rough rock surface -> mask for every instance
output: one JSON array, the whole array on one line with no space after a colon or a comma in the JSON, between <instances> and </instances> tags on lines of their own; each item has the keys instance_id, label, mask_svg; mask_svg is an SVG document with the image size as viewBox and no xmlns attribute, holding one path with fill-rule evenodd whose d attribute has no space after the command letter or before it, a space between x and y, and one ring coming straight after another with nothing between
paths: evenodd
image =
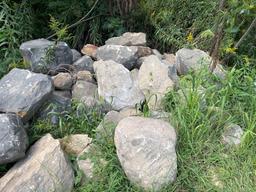
<instances>
[{"instance_id":1,"label":"rough rock surface","mask_svg":"<svg viewBox=\"0 0 256 192\"><path fill-rule=\"evenodd\" d=\"M79 59L80 57L81 59L81 53L80 53L75 49L71 49L73 57L72 63L73 63Z\"/></svg>"},{"instance_id":2,"label":"rough rock surface","mask_svg":"<svg viewBox=\"0 0 256 192\"><path fill-rule=\"evenodd\" d=\"M147 190L158 191L163 187L171 182L175 181L177 172L177 164L175 147L176 143L176 134L174 128L170 124L165 121L141 117L127 117L119 122L115 131L115 137L114 139L119 160L126 174L130 181L142 187Z\"/></svg>"},{"instance_id":3,"label":"rough rock surface","mask_svg":"<svg viewBox=\"0 0 256 192\"><path fill-rule=\"evenodd\" d=\"M61 149L59 141L52 138L51 134L47 134L47 135L43 137L32 146L28 152L27 156L14 165L0 180L0 192L32 192L37 191L44 192L48 192L52 191L57 192L71 192L73 187L74 181L74 174L71 165L68 161L65 155Z\"/></svg>"},{"instance_id":4,"label":"rough rock surface","mask_svg":"<svg viewBox=\"0 0 256 192\"><path fill-rule=\"evenodd\" d=\"M84 70L86 71L80 71L76 74L77 80L81 80L90 82L95 83L95 81L92 74L91 73L91 72Z\"/></svg>"},{"instance_id":5,"label":"rough rock surface","mask_svg":"<svg viewBox=\"0 0 256 192\"><path fill-rule=\"evenodd\" d=\"M93 58L96 58L96 52L98 48L97 46L91 44L88 44L84 45L84 46L81 51L83 54L89 56Z\"/></svg>"},{"instance_id":6,"label":"rough rock surface","mask_svg":"<svg viewBox=\"0 0 256 192\"><path fill-rule=\"evenodd\" d=\"M61 139L60 142L63 150L68 154L77 156L79 155L91 144L92 140L88 135L84 134L75 134L73 135L67 136Z\"/></svg>"},{"instance_id":7,"label":"rough rock surface","mask_svg":"<svg viewBox=\"0 0 256 192\"><path fill-rule=\"evenodd\" d=\"M0 165L3 164L13 162L19 159L24 157L25 155L26 148L28 147L28 138L22 122L18 116L14 114L0 114Z\"/></svg>"},{"instance_id":8,"label":"rough rock surface","mask_svg":"<svg viewBox=\"0 0 256 192\"><path fill-rule=\"evenodd\" d=\"M190 70L195 71L200 70L203 68L208 67L211 61L211 59L208 54L201 50L197 49L192 49L182 48L176 52L176 66L177 70L180 75L184 75L188 73Z\"/></svg>"},{"instance_id":9,"label":"rough rock surface","mask_svg":"<svg viewBox=\"0 0 256 192\"><path fill-rule=\"evenodd\" d=\"M164 57L166 61L167 60L170 64L175 65L176 59L175 55L173 54L164 53Z\"/></svg>"},{"instance_id":10,"label":"rough rock surface","mask_svg":"<svg viewBox=\"0 0 256 192\"><path fill-rule=\"evenodd\" d=\"M25 121L29 120L33 115L50 96L53 88L52 82L50 78L46 75L33 73L27 70L19 69L15 69L12 70L0 80L0 112L6 112L15 113L19 116Z\"/></svg>"},{"instance_id":11,"label":"rough rock surface","mask_svg":"<svg viewBox=\"0 0 256 192\"><path fill-rule=\"evenodd\" d=\"M91 107L97 104L98 98L97 85L96 85L93 83L85 81L80 80L79 79L73 87L72 96L73 99L84 103L86 106Z\"/></svg>"},{"instance_id":12,"label":"rough rock surface","mask_svg":"<svg viewBox=\"0 0 256 192\"><path fill-rule=\"evenodd\" d=\"M127 32L122 35L123 36L118 37L114 37L109 39L104 43L107 45L115 45L132 46L145 46L146 44L146 34L144 33L135 33Z\"/></svg>"},{"instance_id":13,"label":"rough rock surface","mask_svg":"<svg viewBox=\"0 0 256 192\"><path fill-rule=\"evenodd\" d=\"M222 142L227 145L238 145L242 142L241 141L243 134L244 133L242 128L238 125L234 124L231 124L227 126L226 125L224 133L222 135Z\"/></svg>"},{"instance_id":14,"label":"rough rock surface","mask_svg":"<svg viewBox=\"0 0 256 192\"><path fill-rule=\"evenodd\" d=\"M131 70L135 65L137 61L138 57L137 52L138 52L138 48L134 46L131 47L118 45L106 45L99 47L97 51L97 60L102 60L106 61L108 60L112 60L123 65L128 69Z\"/></svg>"},{"instance_id":15,"label":"rough rock surface","mask_svg":"<svg viewBox=\"0 0 256 192\"><path fill-rule=\"evenodd\" d=\"M157 56L153 55L147 57L145 57L144 61L141 66L139 72L139 86L141 90L142 90L148 101L149 107L158 109L160 106L162 99L166 93L170 90L174 88L175 84L175 80L174 82L170 77L170 74L171 66L168 65L160 60ZM173 71L173 76L175 76L175 71Z\"/></svg>"},{"instance_id":16,"label":"rough rock surface","mask_svg":"<svg viewBox=\"0 0 256 192\"><path fill-rule=\"evenodd\" d=\"M90 57L85 55L86 56L84 56L79 59L74 63L73 64L73 65L77 71L81 71L85 70L89 71L93 73L93 61Z\"/></svg>"},{"instance_id":17,"label":"rough rock surface","mask_svg":"<svg viewBox=\"0 0 256 192\"><path fill-rule=\"evenodd\" d=\"M35 39L37 40L33 40L22 43L20 47L20 50L22 54L25 61L29 63L33 72L46 73L50 70L54 70L59 64L71 64L73 59L73 55L71 50L66 43L62 42L57 42L59 43L55 46L53 41L49 41L45 39Z\"/></svg>"},{"instance_id":18,"label":"rough rock surface","mask_svg":"<svg viewBox=\"0 0 256 192\"><path fill-rule=\"evenodd\" d=\"M52 123L50 124L57 125L59 122L59 118L61 117L65 117L66 114L70 111L71 111L71 98L68 92L60 91L53 91L49 99L47 101L42 107L38 114L38 115L40 119L48 120Z\"/></svg>"},{"instance_id":19,"label":"rough rock surface","mask_svg":"<svg viewBox=\"0 0 256 192\"><path fill-rule=\"evenodd\" d=\"M57 75L53 77L53 83L55 88L61 90L70 90L72 86L72 82L73 83L71 75L68 73L61 73L57 74Z\"/></svg>"},{"instance_id":20,"label":"rough rock surface","mask_svg":"<svg viewBox=\"0 0 256 192\"><path fill-rule=\"evenodd\" d=\"M98 61L94 63L94 68L98 82L98 92L100 97L104 98L106 102L112 105L113 109L117 110L121 110L122 108L129 107L134 107L138 103L144 100L144 95L139 89L136 82L132 77L130 73L124 66L113 61Z\"/></svg>"}]
</instances>

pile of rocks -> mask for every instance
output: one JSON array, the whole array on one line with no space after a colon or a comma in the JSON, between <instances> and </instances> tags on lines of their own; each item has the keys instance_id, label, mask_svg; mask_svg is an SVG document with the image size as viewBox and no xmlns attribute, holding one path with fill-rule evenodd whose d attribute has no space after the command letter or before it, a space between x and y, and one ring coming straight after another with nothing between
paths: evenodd
<instances>
[{"instance_id":1,"label":"pile of rocks","mask_svg":"<svg viewBox=\"0 0 256 192\"><path fill-rule=\"evenodd\" d=\"M74 174L70 164L66 157L65 153L79 156L91 147L91 139L86 135L75 135L59 140L54 139L48 133L28 149L28 138L24 124L28 123L33 118L49 118L53 124L58 123L58 118L54 113L67 113L70 109L72 99L81 102L88 107L100 106L102 111L108 113L97 129L98 137L109 137L114 138L118 157L123 168L130 181L146 189L153 190L158 190L175 180L177 172L177 164L175 147L177 138L175 130L165 119L169 116L163 112L161 103L164 95L178 85L179 75L185 75L191 70L195 71L204 68L210 64L211 60L207 53L197 49L181 49L175 54L166 54L162 55L157 51L146 46L146 35L142 33L126 33L121 36L109 39L104 46L99 47L89 44L85 45L80 53L74 49L70 49L66 43L62 42L55 43L44 39L39 39L26 42L21 45L20 49L25 61L29 63L30 70L14 69L0 80L0 164L12 163L18 161L0 180L0 191L6 192L29 191L71 191L74 183ZM88 178L92 177L93 163L89 160L79 160L78 164ZM134 107L146 101L151 111L151 117L145 118ZM112 130L105 127L107 121L115 124L116 129ZM216 74L224 78L224 73L219 65Z\"/></svg>"}]
</instances>

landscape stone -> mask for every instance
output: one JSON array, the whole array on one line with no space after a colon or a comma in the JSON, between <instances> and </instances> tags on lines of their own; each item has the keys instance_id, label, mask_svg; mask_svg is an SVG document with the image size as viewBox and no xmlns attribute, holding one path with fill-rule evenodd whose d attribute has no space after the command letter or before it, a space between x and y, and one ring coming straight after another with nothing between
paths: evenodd
<instances>
[{"instance_id":1,"label":"landscape stone","mask_svg":"<svg viewBox=\"0 0 256 192\"><path fill-rule=\"evenodd\" d=\"M118 157L122 167L126 175L131 182L143 188L148 191L160 191L161 188L175 181L177 173L177 160L175 148L177 138L175 130L169 123L161 120L142 117L137 117L133 116L122 119L118 124L115 130L115 135L114 140Z\"/></svg>"},{"instance_id":2,"label":"landscape stone","mask_svg":"<svg viewBox=\"0 0 256 192\"><path fill-rule=\"evenodd\" d=\"M72 99L83 103L87 106L90 107L92 107L96 105L98 101L99 97L98 96L97 87L98 86L93 83L86 81L78 80L74 86L73 85L72 95Z\"/></svg>"},{"instance_id":3,"label":"landscape stone","mask_svg":"<svg viewBox=\"0 0 256 192\"><path fill-rule=\"evenodd\" d=\"M80 53L75 49L71 49L73 57L72 63L76 62L80 57L81 59L81 53Z\"/></svg>"},{"instance_id":4,"label":"landscape stone","mask_svg":"<svg viewBox=\"0 0 256 192\"><path fill-rule=\"evenodd\" d=\"M86 70L91 72L92 74L93 72L93 59L92 61L91 57L84 55L86 56L84 56L79 59L74 63L73 64L73 65L77 71L82 71Z\"/></svg>"},{"instance_id":5,"label":"landscape stone","mask_svg":"<svg viewBox=\"0 0 256 192\"><path fill-rule=\"evenodd\" d=\"M146 44L146 34L144 33L137 33L127 32L122 35L123 36L118 37L114 37L109 39L104 43L107 45L115 45L132 46L145 46Z\"/></svg>"},{"instance_id":6,"label":"landscape stone","mask_svg":"<svg viewBox=\"0 0 256 192\"><path fill-rule=\"evenodd\" d=\"M52 77L54 86L56 89L63 90L70 90L72 87L73 81L71 75L68 73L61 73L57 74L58 75Z\"/></svg>"},{"instance_id":7,"label":"landscape stone","mask_svg":"<svg viewBox=\"0 0 256 192\"><path fill-rule=\"evenodd\" d=\"M58 91L53 91L50 98L47 101L41 108L41 109L38 114L39 119L45 120L49 120L53 125L58 125L60 117L64 118L66 114L68 114L71 109L71 101L70 92Z\"/></svg>"},{"instance_id":8,"label":"landscape stone","mask_svg":"<svg viewBox=\"0 0 256 192\"><path fill-rule=\"evenodd\" d=\"M55 42L44 39L35 39L37 40L33 40L22 43L20 47L20 50L25 62L29 63L32 71L35 72L42 73L46 73L50 70L52 70L56 69L58 65L63 64L71 64L73 59L73 55L71 50L65 42L58 42L55 46Z\"/></svg>"},{"instance_id":9,"label":"landscape stone","mask_svg":"<svg viewBox=\"0 0 256 192\"><path fill-rule=\"evenodd\" d=\"M103 61L111 60L123 65L128 69L130 70L133 69L137 61L138 57L137 52L138 52L138 48L134 46L131 47L118 45L106 45L99 47L97 50L97 60L105 60Z\"/></svg>"},{"instance_id":10,"label":"landscape stone","mask_svg":"<svg viewBox=\"0 0 256 192\"><path fill-rule=\"evenodd\" d=\"M175 85L176 82L172 80L169 76L170 70L170 66L160 60L157 56L153 55L149 55L151 56L146 57L140 68L139 73L139 86L140 88L143 92L146 97L150 109L157 109L161 108L161 103L164 96L168 91L173 89ZM175 73L175 71L172 72Z\"/></svg>"},{"instance_id":11,"label":"landscape stone","mask_svg":"<svg viewBox=\"0 0 256 192\"><path fill-rule=\"evenodd\" d=\"M62 148L67 154L72 155L78 156L79 155L91 144L92 140L87 134L73 134L75 135L70 135L65 137L61 139L60 140L60 141Z\"/></svg>"},{"instance_id":12,"label":"landscape stone","mask_svg":"<svg viewBox=\"0 0 256 192\"><path fill-rule=\"evenodd\" d=\"M236 146L240 144L241 142L241 141L243 134L244 133L242 128L238 125L234 124L229 124L231 125L227 125L224 129L224 133L222 135L222 142L227 145L232 146L232 145Z\"/></svg>"},{"instance_id":13,"label":"landscape stone","mask_svg":"<svg viewBox=\"0 0 256 192\"><path fill-rule=\"evenodd\" d=\"M176 52L176 60L175 64L179 75L185 75L190 71L197 71L209 66L211 62L211 58L210 57L207 53L203 51L198 49L194 49L182 48Z\"/></svg>"},{"instance_id":14,"label":"landscape stone","mask_svg":"<svg viewBox=\"0 0 256 192\"><path fill-rule=\"evenodd\" d=\"M51 134L47 134L35 143L29 150L25 158L16 163L0 180L0 192L36 192L34 191L42 192L48 192L52 191L57 192L71 192L73 188L74 180L74 174L70 163L65 155L61 149L59 141L52 138Z\"/></svg>"},{"instance_id":15,"label":"landscape stone","mask_svg":"<svg viewBox=\"0 0 256 192\"><path fill-rule=\"evenodd\" d=\"M92 44L88 44L84 45L84 46L81 51L83 54L91 57L95 59L96 58L96 54L98 47Z\"/></svg>"},{"instance_id":16,"label":"landscape stone","mask_svg":"<svg viewBox=\"0 0 256 192\"><path fill-rule=\"evenodd\" d=\"M93 76L90 71L89 71L83 70L85 71L78 71L77 76L76 74L77 80L87 81L93 83L95 83L95 81L93 77Z\"/></svg>"},{"instance_id":17,"label":"landscape stone","mask_svg":"<svg viewBox=\"0 0 256 192\"><path fill-rule=\"evenodd\" d=\"M46 75L34 73L28 70L18 69L13 69L6 75L0 80L0 112L16 113L17 115L21 117L24 122L32 118L32 117L50 96L53 89L52 81L50 77Z\"/></svg>"},{"instance_id":18,"label":"landscape stone","mask_svg":"<svg viewBox=\"0 0 256 192\"><path fill-rule=\"evenodd\" d=\"M112 106L114 110L120 110L126 107L134 107L138 103L144 100L144 96L137 85L136 80L133 79L131 74L129 70L128 70L122 65L113 61L95 61L94 64L94 71L95 69L98 85L98 92L100 97L101 97L108 103Z\"/></svg>"},{"instance_id":19,"label":"landscape stone","mask_svg":"<svg viewBox=\"0 0 256 192\"><path fill-rule=\"evenodd\" d=\"M28 138L23 124L21 120L17 115L13 114L0 114L0 165L3 164L10 163L18 160L24 157L25 156L25 152L28 146Z\"/></svg>"}]
</instances>

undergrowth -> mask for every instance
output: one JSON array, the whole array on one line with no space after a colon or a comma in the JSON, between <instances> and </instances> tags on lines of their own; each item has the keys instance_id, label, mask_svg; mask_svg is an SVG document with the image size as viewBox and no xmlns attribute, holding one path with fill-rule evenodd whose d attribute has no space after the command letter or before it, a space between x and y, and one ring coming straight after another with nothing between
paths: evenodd
<instances>
[{"instance_id":1,"label":"undergrowth","mask_svg":"<svg viewBox=\"0 0 256 192\"><path fill-rule=\"evenodd\" d=\"M218 191L233 192L242 191L251 192L256 191L256 158L255 154L256 148L256 130L255 126L256 122L256 91L255 78L256 70L247 66L240 69L233 68L227 74L225 79L221 79L206 70L198 73L194 73L181 77L179 84L178 90L170 91L165 97L163 104L166 111L170 113L170 122L176 129L178 137L177 146L178 172L176 181L160 191L163 192ZM87 181L85 184L81 184L82 174L78 169L76 163L75 158L70 157L76 170L75 174L76 178L74 192L92 192L96 191L115 192L121 191L126 192L140 192L142 190L130 183L121 167L117 157L113 137L109 138L98 138L96 128L103 118L103 114L97 109L85 109L78 104L74 104L71 114L61 119L59 125L53 126L45 121L36 121L29 130L30 142L32 143L46 133L50 132L56 139L74 133L84 133L93 138L93 146L91 151L80 158L90 158L94 164L94 175L93 179ZM240 146L236 147L227 147L221 143L221 135L224 131L224 127L230 123L235 123L241 126L245 132ZM107 125L107 128L113 128L117 125Z\"/></svg>"},{"instance_id":2,"label":"undergrowth","mask_svg":"<svg viewBox=\"0 0 256 192\"><path fill-rule=\"evenodd\" d=\"M170 123L176 128L178 136L177 150L178 162L178 173L176 182L161 190L163 192L180 191L225 191L229 192L242 191L255 191L256 171L256 158L254 154L256 149L255 139L256 137L256 130L255 126L256 118L256 101L255 70L247 68L233 69L227 74L226 79L221 79L216 76L211 74L206 70L199 73L195 73L182 77L179 85L180 91L175 90L168 93L165 98L164 104L165 108L171 115ZM131 184L126 177L121 167L117 158L113 139L100 141L94 138L96 149L89 155L95 159L95 178L89 181L83 186L77 185L74 191L79 192L104 191L112 192L121 191L138 192L142 190ZM226 124L235 123L241 126L245 131L240 147L225 147L221 142L221 135ZM107 162L106 166L102 166L99 159L103 159Z\"/></svg>"}]
</instances>

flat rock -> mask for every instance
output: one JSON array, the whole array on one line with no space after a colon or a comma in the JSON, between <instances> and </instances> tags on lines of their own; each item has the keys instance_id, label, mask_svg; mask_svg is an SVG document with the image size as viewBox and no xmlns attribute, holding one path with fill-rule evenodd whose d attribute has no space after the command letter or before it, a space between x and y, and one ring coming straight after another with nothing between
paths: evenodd
<instances>
[{"instance_id":1,"label":"flat rock","mask_svg":"<svg viewBox=\"0 0 256 192\"><path fill-rule=\"evenodd\" d=\"M105 61L110 60L114 61L123 65L128 69L131 70L135 65L137 61L138 57L137 52L138 52L138 48L134 46L131 47L118 45L106 45L99 47L97 51L97 60L103 60Z\"/></svg>"},{"instance_id":2,"label":"flat rock","mask_svg":"<svg viewBox=\"0 0 256 192\"><path fill-rule=\"evenodd\" d=\"M125 32L122 36L118 37L114 37L109 39L104 43L107 45L115 45L132 46L145 46L146 44L146 34L141 32L137 33Z\"/></svg>"},{"instance_id":3,"label":"flat rock","mask_svg":"<svg viewBox=\"0 0 256 192\"><path fill-rule=\"evenodd\" d=\"M203 51L198 49L192 49L182 48L176 52L176 60L175 64L178 72L180 75L185 75L190 71L197 71L209 66L211 62L211 59L209 55Z\"/></svg>"},{"instance_id":4,"label":"flat rock","mask_svg":"<svg viewBox=\"0 0 256 192\"><path fill-rule=\"evenodd\" d=\"M30 119L50 96L53 89L51 78L49 76L41 74L33 73L28 70L19 69L15 69L12 70L0 80L0 112L6 112L15 113L22 118L22 120L26 121Z\"/></svg>"},{"instance_id":5,"label":"flat rock","mask_svg":"<svg viewBox=\"0 0 256 192\"><path fill-rule=\"evenodd\" d=\"M57 74L58 75L52 77L54 86L56 89L63 90L70 90L72 86L73 81L71 75L68 73L61 73Z\"/></svg>"},{"instance_id":6,"label":"flat rock","mask_svg":"<svg viewBox=\"0 0 256 192\"><path fill-rule=\"evenodd\" d=\"M113 61L98 61L94 63L94 71L95 69L98 85L98 92L100 97L101 97L108 103L116 110L120 110L126 107L134 107L138 103L144 100L144 96L137 85L136 80L132 76L130 72L122 65Z\"/></svg>"},{"instance_id":7,"label":"flat rock","mask_svg":"<svg viewBox=\"0 0 256 192\"><path fill-rule=\"evenodd\" d=\"M28 146L28 138L22 122L20 118L17 115L13 114L0 114L0 165L3 164L13 162L18 160L24 157L25 156L25 152Z\"/></svg>"},{"instance_id":8,"label":"flat rock","mask_svg":"<svg viewBox=\"0 0 256 192\"><path fill-rule=\"evenodd\" d=\"M35 39L37 40L33 40L22 43L20 47L20 50L25 62L29 63L33 72L43 73L47 73L49 70L53 70L60 64L71 64L73 59L73 55L71 50L65 42L59 42L55 46L55 42L46 40L47 39Z\"/></svg>"},{"instance_id":9,"label":"flat rock","mask_svg":"<svg viewBox=\"0 0 256 192\"><path fill-rule=\"evenodd\" d=\"M172 67L165 63L161 61L158 57L154 55L150 55L150 56L144 58L144 60L140 68L139 73L139 86L140 88L143 92L146 97L148 104L151 109L157 109L161 108L161 103L163 98L166 93L174 88L176 82L171 78L170 77L170 71L172 74L172 76L175 76L175 71L170 69L172 69Z\"/></svg>"},{"instance_id":10,"label":"flat rock","mask_svg":"<svg viewBox=\"0 0 256 192\"><path fill-rule=\"evenodd\" d=\"M177 172L177 161L175 148L176 142L176 133L173 127L168 123L164 121L155 119L140 117L128 117L121 120L116 127L114 139L118 158L124 171L131 182L147 190L158 191L163 187L175 181Z\"/></svg>"},{"instance_id":11,"label":"flat rock","mask_svg":"<svg viewBox=\"0 0 256 192\"><path fill-rule=\"evenodd\" d=\"M48 192L52 191L57 192L71 192L73 187L74 181L74 174L70 163L65 155L61 149L59 141L52 138L51 134L47 134L34 144L29 150L26 157L14 165L0 180L0 191L3 192L35 192L33 191Z\"/></svg>"}]
</instances>

